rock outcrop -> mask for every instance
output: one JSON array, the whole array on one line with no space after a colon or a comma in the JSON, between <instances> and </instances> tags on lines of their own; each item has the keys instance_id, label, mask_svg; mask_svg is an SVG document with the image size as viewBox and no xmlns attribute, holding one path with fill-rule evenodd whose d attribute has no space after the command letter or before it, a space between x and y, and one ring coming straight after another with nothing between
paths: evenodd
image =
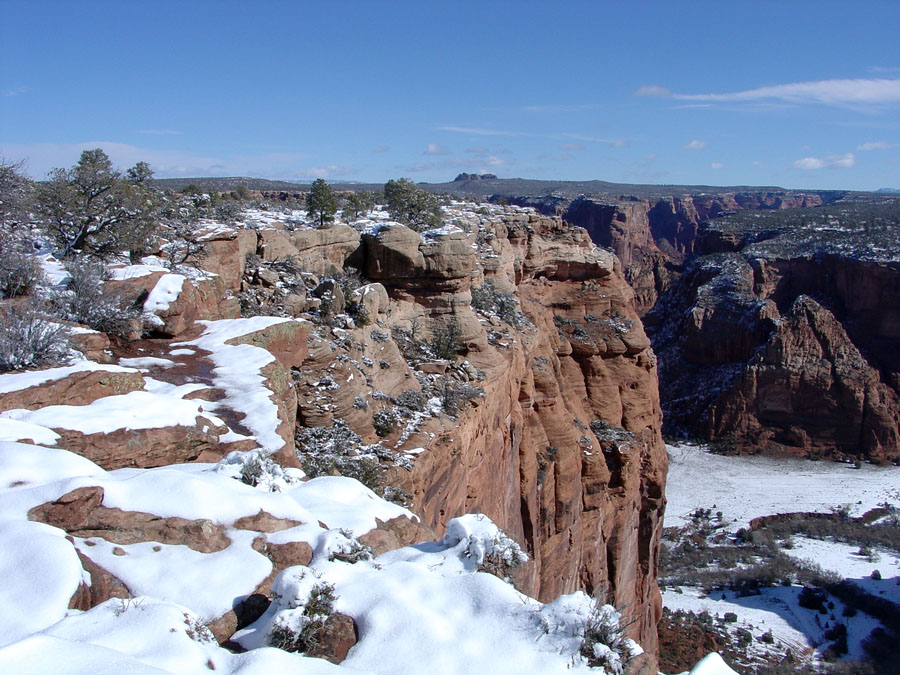
<instances>
[{"instance_id":1,"label":"rock outcrop","mask_svg":"<svg viewBox=\"0 0 900 675\"><path fill-rule=\"evenodd\" d=\"M625 609L634 637L651 652L655 647L655 626L662 610L655 581L663 509L666 463L656 382L656 363L616 257L593 246L586 232L526 211L515 211L471 224L470 232L449 229L423 235L395 224L363 237L365 274L385 287L391 299L388 311L376 323L405 329L420 320L424 336L450 324L457 327L465 361L458 377L485 390L452 418L431 418L410 431L390 433L381 444L412 458L406 469L390 469L387 481L410 495L413 509L438 533L451 518L470 512L484 512L528 551L531 561L515 576L522 591L546 601L581 588ZM406 390L426 389L457 371L460 356L445 362L400 358L386 330L380 343L370 339L381 327L355 330L347 358L379 359L390 368L351 367L349 360L334 359L333 347L313 346L301 370L308 383L299 393L304 424L322 424L340 418L368 442L378 440L370 422L379 398L366 407L357 404L375 389L396 398ZM486 283L518 297L521 321L518 326L472 311L472 288ZM329 389L327 375L342 386Z\"/></svg>"},{"instance_id":2,"label":"rock outcrop","mask_svg":"<svg viewBox=\"0 0 900 675\"><path fill-rule=\"evenodd\" d=\"M698 238L701 224L720 215L745 210L778 210L821 205L835 196L824 193L771 190L748 190L742 191L653 197L603 196L582 196L570 201L548 197L542 200L526 200L548 213L558 212L566 222L585 228L595 243L614 251L622 262L626 279L635 291L636 310L643 317L678 277L682 263L697 250Z\"/></svg>"}]
</instances>

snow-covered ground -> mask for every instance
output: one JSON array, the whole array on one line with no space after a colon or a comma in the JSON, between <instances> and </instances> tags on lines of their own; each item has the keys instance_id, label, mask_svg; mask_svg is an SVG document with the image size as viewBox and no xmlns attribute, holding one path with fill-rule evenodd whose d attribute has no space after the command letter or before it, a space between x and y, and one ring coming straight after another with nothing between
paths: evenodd
<instances>
[{"instance_id":1,"label":"snow-covered ground","mask_svg":"<svg viewBox=\"0 0 900 675\"><path fill-rule=\"evenodd\" d=\"M849 506L851 515L857 516L885 502L900 503L900 468L863 465L859 470L848 464L797 459L776 459L758 456L744 457L722 456L708 453L703 446L685 445L666 447L670 456L666 488L667 505L665 517L665 527L684 526L691 513L698 508L712 508L713 512L721 510L731 532L747 526L752 518L780 513L799 512L829 512L838 507Z\"/></svg>"},{"instance_id":2,"label":"snow-covered ground","mask_svg":"<svg viewBox=\"0 0 900 675\"><path fill-rule=\"evenodd\" d=\"M769 631L775 641L789 648L796 657L808 657L814 662L817 647L820 654L831 642L825 638L825 631L837 621L847 624L849 652L845 658L857 660L865 658L859 644L880 622L861 612L850 618L842 616L843 604L837 599L831 599L835 606L825 614L798 606L798 598L802 588L798 586L782 587L763 588L759 595L740 596L730 591L717 591L706 597L699 588L690 587L668 588L663 593L663 605L672 611L683 610L699 614L706 611L713 617L723 618L729 611L737 616L737 622L721 624L728 629L742 628L748 630L754 638L747 652L761 654L771 650L771 646L760 638Z\"/></svg>"},{"instance_id":3,"label":"snow-covered ground","mask_svg":"<svg viewBox=\"0 0 900 675\"><path fill-rule=\"evenodd\" d=\"M858 546L840 542L819 540L795 535L792 539L793 548L782 551L790 557L813 562L825 570L835 572L861 587L869 593L900 604L900 554L890 550L873 547L870 555L860 555Z\"/></svg>"},{"instance_id":4,"label":"snow-covered ground","mask_svg":"<svg viewBox=\"0 0 900 675\"><path fill-rule=\"evenodd\" d=\"M107 472L87 460L62 450L10 442L0 443L0 572L4 581L0 587L0 673L85 672L186 673L215 671L230 673L302 672L439 673L552 673L589 672L579 652L584 625L597 605L580 591L544 605L524 595L499 578L476 571L486 555L514 563L522 552L485 517L472 515L452 521L442 541L403 548L373 559L350 563L332 557L353 544L348 538L368 531L381 521L412 513L383 500L352 478L328 477L297 483L275 493L237 481L239 463L200 464ZM155 542L117 545L97 537L66 539L62 530L27 520L28 510L85 485L103 487L105 507L221 523L231 544L213 554ZM313 586L322 583L334 585L336 609L355 617L361 639L341 667L265 647L274 626L297 626ZM238 656L218 647L201 625L229 610L234 601L247 596L272 570L271 562L251 546L256 536L268 536L271 542L306 541L314 551L311 565L291 567L280 574L273 587L276 600L258 621L235 637L252 651ZM69 600L85 577L76 550L118 576L137 597L129 600L112 599L86 612L67 609ZM235 528L235 520L261 511L302 522L298 526L267 535Z\"/></svg>"},{"instance_id":5,"label":"snow-covered ground","mask_svg":"<svg viewBox=\"0 0 900 675\"><path fill-rule=\"evenodd\" d=\"M863 465L859 470L847 464L820 461L724 456L709 453L699 445L668 446L669 465L665 527L687 526L692 512L699 508L721 511L725 530L733 533L757 517L790 512L831 512L845 505L854 517L886 502L896 505L900 502L900 468ZM754 639L749 651L760 655L772 647L760 639L767 631L796 656L806 655L815 661L830 642L824 633L837 622L847 625L848 660L865 658L859 644L880 623L861 611L846 617L841 600L828 596L833 605L825 614L798 606L800 586L762 588L760 594L741 597L731 591L714 591L707 596L697 587L669 587L663 591L663 605L673 611L707 612L714 617L722 617L730 611L737 615L736 623L719 624L730 631L740 627L749 631ZM809 561L826 571L835 572L871 594L900 603L900 554L875 547L870 557L859 554L859 546L799 536L792 537L792 548L781 549L788 557ZM876 568L882 579L871 577Z\"/></svg>"}]
</instances>

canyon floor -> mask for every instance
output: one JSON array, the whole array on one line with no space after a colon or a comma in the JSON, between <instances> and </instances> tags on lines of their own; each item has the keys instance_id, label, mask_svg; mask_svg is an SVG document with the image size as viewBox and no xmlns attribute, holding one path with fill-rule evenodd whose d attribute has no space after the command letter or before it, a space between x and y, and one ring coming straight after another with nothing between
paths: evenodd
<instances>
[{"instance_id":1,"label":"canyon floor","mask_svg":"<svg viewBox=\"0 0 900 675\"><path fill-rule=\"evenodd\" d=\"M866 539L879 524L882 533L897 530L900 478L900 468L756 456L722 456L696 445L668 445L669 473L661 577L666 620L704 624L722 647L732 642L733 651L725 657L735 669L752 671L783 662L793 670L822 670L831 661L850 663L870 658L863 644L883 620L858 608L860 597L871 596L897 606L900 602L900 548L896 539ZM836 641L845 643L839 655L832 647ZM804 586L823 588L821 592L804 591ZM780 526L767 535L767 523ZM873 607L890 608L889 604L873 602Z\"/></svg>"}]
</instances>

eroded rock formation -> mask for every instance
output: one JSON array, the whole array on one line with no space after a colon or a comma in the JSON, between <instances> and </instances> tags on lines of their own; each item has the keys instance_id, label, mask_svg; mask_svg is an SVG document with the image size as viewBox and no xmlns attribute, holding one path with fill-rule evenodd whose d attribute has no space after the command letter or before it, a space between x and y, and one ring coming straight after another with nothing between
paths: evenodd
<instances>
[{"instance_id":1,"label":"eroded rock formation","mask_svg":"<svg viewBox=\"0 0 900 675\"><path fill-rule=\"evenodd\" d=\"M302 369L306 388L300 390L301 416L306 424L326 424L339 417L368 441L377 440L370 421L376 404L364 409L357 402L374 388L393 397L426 386L454 363L405 362L384 332L381 343L371 337L391 325L406 328L421 319L426 331L453 323L458 329L468 374L459 376L484 390L453 419L431 419L410 432L389 434L382 443L398 453L409 450L414 459L408 469L391 469L388 480L411 495L414 510L439 532L453 516L482 511L523 545L532 559L515 577L522 590L545 601L580 587L624 608L636 637L649 650L655 649L655 627L661 611L655 580L666 468L656 381L656 362L615 256L594 247L586 232L537 215L519 212L492 220L483 219L473 231L455 230L422 236L404 227L392 226L363 237L366 276L385 286L392 300L371 329L355 329L348 357L369 358L390 367L356 369L347 359L334 359L333 347L313 345ZM472 287L482 287L486 281L517 296L523 316L519 328L472 310ZM318 374L346 384L330 391ZM352 376L362 370L367 380Z\"/></svg>"}]
</instances>

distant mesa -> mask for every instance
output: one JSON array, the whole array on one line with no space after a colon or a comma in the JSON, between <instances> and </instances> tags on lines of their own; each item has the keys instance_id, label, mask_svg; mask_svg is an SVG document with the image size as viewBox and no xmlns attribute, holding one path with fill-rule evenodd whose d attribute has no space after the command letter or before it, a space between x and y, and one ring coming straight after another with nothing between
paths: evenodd
<instances>
[{"instance_id":1,"label":"distant mesa","mask_svg":"<svg viewBox=\"0 0 900 675\"><path fill-rule=\"evenodd\" d=\"M463 172L458 175L452 182L467 182L472 181L485 180L498 179L497 175L488 173L479 175L480 174L471 174Z\"/></svg>"},{"instance_id":2,"label":"distant mesa","mask_svg":"<svg viewBox=\"0 0 900 675\"><path fill-rule=\"evenodd\" d=\"M875 191L877 193L896 194L900 194L900 188L892 188L884 187L886 188L881 188ZM465 175L464 173L460 175Z\"/></svg>"}]
</instances>

